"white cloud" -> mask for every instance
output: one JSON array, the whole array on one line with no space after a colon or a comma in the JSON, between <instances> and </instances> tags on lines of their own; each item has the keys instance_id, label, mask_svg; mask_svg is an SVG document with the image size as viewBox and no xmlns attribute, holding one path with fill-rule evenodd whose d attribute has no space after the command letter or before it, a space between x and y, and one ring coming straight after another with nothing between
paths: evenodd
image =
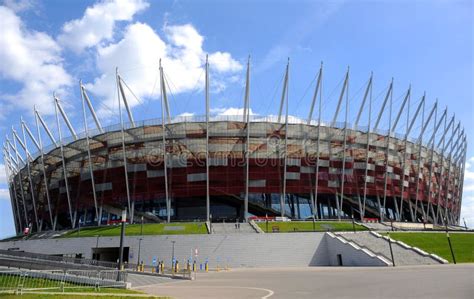
<instances>
[{"instance_id":1,"label":"white cloud","mask_svg":"<svg viewBox=\"0 0 474 299\"><path fill-rule=\"evenodd\" d=\"M187 112L185 112L180 114L179 113L178 117L191 117L195 115L195 113Z\"/></svg>"},{"instance_id":2,"label":"white cloud","mask_svg":"<svg viewBox=\"0 0 474 299\"><path fill-rule=\"evenodd\" d=\"M35 6L35 1L31 0L3 0L3 4L15 12L19 12L24 11L31 9Z\"/></svg>"},{"instance_id":3,"label":"white cloud","mask_svg":"<svg viewBox=\"0 0 474 299\"><path fill-rule=\"evenodd\" d=\"M20 91L16 94L3 94L2 97L11 103L31 111L35 103L43 113L53 113L52 94L54 90L62 92L66 86L71 84L71 78L62 66L61 49L55 41L48 35L42 32L33 31L27 29L19 17L10 9L0 5L0 16L2 32L0 36L0 75L4 78L12 80L21 83L22 87Z\"/></svg>"},{"instance_id":4,"label":"white cloud","mask_svg":"<svg viewBox=\"0 0 474 299\"><path fill-rule=\"evenodd\" d=\"M205 53L203 46L204 37L190 24L171 26L164 26L164 38L160 37L148 24L138 22L128 26L125 30L123 37L120 41L104 46L99 46L96 57L98 70L102 74L86 87L95 94L105 99L103 103L108 107L114 107L117 100L115 95L115 67L118 66L123 78L139 98L159 98L158 64L160 57L171 90L167 91L177 94L190 91L203 86L204 81L203 68ZM242 68L239 62L233 59L229 53L223 52L209 53L215 64L210 65L212 71L218 72L220 76L213 76L213 81L220 84L219 89L224 89L226 75L230 79L234 73ZM137 105L139 102L129 93L127 99L131 107ZM107 113L103 106L100 113Z\"/></svg>"},{"instance_id":5,"label":"white cloud","mask_svg":"<svg viewBox=\"0 0 474 299\"><path fill-rule=\"evenodd\" d=\"M474 227L474 157L471 157L466 161L464 177L463 194L462 206L461 211L461 225L464 225L463 220L464 218L470 228Z\"/></svg>"},{"instance_id":6,"label":"white cloud","mask_svg":"<svg viewBox=\"0 0 474 299\"><path fill-rule=\"evenodd\" d=\"M237 108L231 107L229 108L214 108L210 110L210 113L213 114L220 116L236 116L243 115L244 109L245 108ZM256 115L252 110L251 108L250 111L250 115Z\"/></svg>"},{"instance_id":7,"label":"white cloud","mask_svg":"<svg viewBox=\"0 0 474 299\"><path fill-rule=\"evenodd\" d=\"M131 21L135 14L147 8L149 5L146 1L140 0L105 0L87 8L82 18L73 20L68 22L63 25L62 32L58 38L59 42L66 47L76 52L80 52L86 48L93 47L105 40L109 40L113 39L114 29L117 21Z\"/></svg>"},{"instance_id":8,"label":"white cloud","mask_svg":"<svg viewBox=\"0 0 474 299\"><path fill-rule=\"evenodd\" d=\"M225 52L219 52L219 51L209 55L209 63L219 72L236 72L242 70L242 65L238 62L232 59L231 55L229 53Z\"/></svg>"}]
</instances>

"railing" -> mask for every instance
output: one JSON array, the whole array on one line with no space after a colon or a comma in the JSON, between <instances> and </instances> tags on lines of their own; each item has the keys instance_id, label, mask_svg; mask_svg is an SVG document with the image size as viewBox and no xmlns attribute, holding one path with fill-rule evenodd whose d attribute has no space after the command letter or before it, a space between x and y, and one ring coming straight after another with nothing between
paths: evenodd
<instances>
[{"instance_id":1,"label":"railing","mask_svg":"<svg viewBox=\"0 0 474 299\"><path fill-rule=\"evenodd\" d=\"M61 263L82 265L95 266L109 268L117 268L117 263L104 261L100 261L89 259L68 257L47 255L45 254L41 254L28 252L24 252L4 250L0 250L0 255L31 259L46 261L52 261Z\"/></svg>"},{"instance_id":2,"label":"railing","mask_svg":"<svg viewBox=\"0 0 474 299\"><path fill-rule=\"evenodd\" d=\"M84 291L106 287L109 288L125 288L128 274L117 270L95 271L81 271L71 270L65 271L57 270L43 271L2 269L0 272L0 294L5 293L10 293L21 294L24 292L42 292L47 291L51 292Z\"/></svg>"},{"instance_id":3,"label":"railing","mask_svg":"<svg viewBox=\"0 0 474 299\"><path fill-rule=\"evenodd\" d=\"M163 264L159 263L156 265L149 265L129 264L124 266L129 272L134 271L132 272L154 273L154 274L166 276L174 278L183 279L192 279L193 275L193 272L202 272L206 271L204 266L202 270L198 265L194 265L195 268L193 270L193 266L191 263L187 264L188 263L180 264L176 269L176 264L172 266L166 266ZM210 270L208 267L208 271Z\"/></svg>"},{"instance_id":4,"label":"railing","mask_svg":"<svg viewBox=\"0 0 474 299\"><path fill-rule=\"evenodd\" d=\"M77 140L85 138L87 133L90 136L94 136L110 132L119 131L121 130L121 124L113 124L102 128L102 132L96 128L81 132L76 135ZM337 122L333 124L332 123L321 120L321 126L342 129L346 128L352 130L362 131L366 132L368 128L367 126L360 126L354 127L350 122ZM171 118L171 122L167 124L194 122L206 122L206 116L196 116L176 116ZM243 122L243 115L214 115L209 118L210 122L230 121ZM278 123L278 116L268 116L250 115L250 122L257 123L261 122L268 123ZM161 118L156 118L134 122L135 127L161 125L162 121ZM307 124L307 120L302 118L293 117L289 119L289 124ZM59 146L59 140L57 140L58 144L57 145L53 143L43 147L43 153L47 154ZM69 136L62 139L62 144L67 145L75 140L74 136ZM371 132L383 135L388 135L388 130L379 129L375 130ZM131 122L124 122L124 128L125 130L133 128ZM41 151L36 152L31 154L33 161L40 156ZM392 132L393 137L399 137L403 139L405 135ZM309 125L318 125L320 121L316 120L311 120ZM418 142L418 138L408 137L408 140L415 143ZM18 160L20 169L24 167L26 164ZM441 149L434 148L439 154ZM284 118L279 123L284 124ZM423 144L424 147L428 146L427 144Z\"/></svg>"}]
</instances>

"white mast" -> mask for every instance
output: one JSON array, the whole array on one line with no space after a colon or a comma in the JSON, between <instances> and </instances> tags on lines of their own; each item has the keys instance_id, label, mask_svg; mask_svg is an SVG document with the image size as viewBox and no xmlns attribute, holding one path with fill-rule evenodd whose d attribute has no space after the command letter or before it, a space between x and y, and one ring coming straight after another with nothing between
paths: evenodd
<instances>
[{"instance_id":1,"label":"white mast","mask_svg":"<svg viewBox=\"0 0 474 299\"><path fill-rule=\"evenodd\" d=\"M167 222L169 223L171 219L171 203L169 195L168 185L167 162L166 136L167 131L165 125L165 105L167 108L167 99L165 83L164 78L164 74L160 58L159 65L160 76L161 98L161 105L162 127L162 135L163 153L163 157L165 189L165 197L167 212ZM168 121L170 121L170 118L168 114Z\"/></svg>"},{"instance_id":2,"label":"white mast","mask_svg":"<svg viewBox=\"0 0 474 299\"><path fill-rule=\"evenodd\" d=\"M59 120L58 111L58 103L59 99L54 95L53 95L55 106L55 110L57 126L59 138L60 147L62 162L64 179L67 198L68 203L69 213L72 228L76 227L75 226L75 220L73 216L71 202L70 197L68 180L67 176L66 161L65 162L64 148L62 138L61 128ZM63 117L64 119L64 114ZM72 130L71 133L73 132Z\"/></svg>"},{"instance_id":3,"label":"white mast","mask_svg":"<svg viewBox=\"0 0 474 299\"><path fill-rule=\"evenodd\" d=\"M247 221L248 215L248 210L249 188L249 159L250 151L249 153L250 131L249 127L250 123L250 99L249 95L250 91L250 55L248 58L246 78L245 95L245 102L244 115L246 123L246 147L245 151L246 165L246 185L245 189L244 210L244 215L245 221Z\"/></svg>"},{"instance_id":4,"label":"white mast","mask_svg":"<svg viewBox=\"0 0 474 299\"><path fill-rule=\"evenodd\" d=\"M206 55L205 72L205 94L206 116L206 218L208 222L211 221L210 216L210 205L209 182L209 68L208 55Z\"/></svg>"},{"instance_id":5,"label":"white mast","mask_svg":"<svg viewBox=\"0 0 474 299\"><path fill-rule=\"evenodd\" d=\"M116 75L118 94L117 92L120 119L121 129L122 148L123 156L124 172L127 197L127 204L128 210L130 217L130 222L133 223L133 214L131 210L130 189L129 185L128 172L126 152L125 141L125 136L123 118L122 114L121 101L121 93L124 100L130 119L133 127L134 125L133 118L128 108L128 105L125 99L122 86L120 77L118 73L118 68L116 68Z\"/></svg>"},{"instance_id":6,"label":"white mast","mask_svg":"<svg viewBox=\"0 0 474 299\"><path fill-rule=\"evenodd\" d=\"M90 142L88 128L87 119L86 115L85 102L87 102L90 110L96 123L98 129L103 132L102 128L95 114L94 110L85 90L82 84L82 81L80 81L81 97L84 126L85 131L86 135L87 151L88 156L89 172L91 179L91 184L92 190L95 209L95 218L99 227L101 224L101 215L99 215L98 207L97 202L97 198L95 185L95 181L92 162L90 146Z\"/></svg>"}]
</instances>

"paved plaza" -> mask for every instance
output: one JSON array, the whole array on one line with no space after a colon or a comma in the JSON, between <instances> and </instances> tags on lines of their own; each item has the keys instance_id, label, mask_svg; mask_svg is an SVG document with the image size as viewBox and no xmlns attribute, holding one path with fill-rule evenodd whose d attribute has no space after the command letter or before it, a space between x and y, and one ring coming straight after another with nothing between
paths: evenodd
<instances>
[{"instance_id":1,"label":"paved plaza","mask_svg":"<svg viewBox=\"0 0 474 299\"><path fill-rule=\"evenodd\" d=\"M282 298L430 298L474 298L474 264L464 264L462 265L442 265L368 268L364 267L310 267L306 268L236 269L225 272L217 272L198 274L195 281L177 281L141 286L136 289L152 294L180 298L269 298L273 299Z\"/></svg>"}]
</instances>

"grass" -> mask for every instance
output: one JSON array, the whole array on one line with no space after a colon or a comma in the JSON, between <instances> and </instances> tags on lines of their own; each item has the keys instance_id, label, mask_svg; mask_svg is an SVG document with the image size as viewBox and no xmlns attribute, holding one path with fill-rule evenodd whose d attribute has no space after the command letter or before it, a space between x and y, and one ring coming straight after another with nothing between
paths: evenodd
<instances>
[{"instance_id":1,"label":"grass","mask_svg":"<svg viewBox=\"0 0 474 299\"><path fill-rule=\"evenodd\" d=\"M60 287L60 282L58 281L48 279L40 278L23 277L12 275L4 275L0 274L0 289L9 288L17 288L18 284L22 284L24 288L51 288ZM66 282L65 281L64 286L67 287L75 286L76 285Z\"/></svg>"},{"instance_id":2,"label":"grass","mask_svg":"<svg viewBox=\"0 0 474 299\"><path fill-rule=\"evenodd\" d=\"M116 294L108 296L106 295L101 295L85 294L81 295L69 294L60 295L56 294L39 294L27 293L22 295L8 294L0 294L0 299L17 299L21 298L26 299L80 299L88 299L92 298L96 299L135 299L142 298L140 299L149 298L168 298L166 297L156 297L151 295L149 296L121 296Z\"/></svg>"},{"instance_id":3,"label":"grass","mask_svg":"<svg viewBox=\"0 0 474 299\"><path fill-rule=\"evenodd\" d=\"M323 221L315 221L313 226L313 221L289 221L287 222L268 222L268 233L272 233L273 231L280 232L302 232L317 231L321 232L328 231L352 231L353 227L352 222ZM266 222L258 222L257 225L265 232L267 232L267 226ZM367 230L365 227L357 224L355 224L355 229L358 231L362 231Z\"/></svg>"},{"instance_id":4,"label":"grass","mask_svg":"<svg viewBox=\"0 0 474 299\"><path fill-rule=\"evenodd\" d=\"M168 235L191 234L207 234L207 229L204 222L190 222L188 223L161 223L143 224L143 235ZM71 231L61 236L61 238L87 237L106 236L119 236L121 228L118 224L117 226L111 226L93 227L81 228L80 231L76 230ZM126 227L125 232L127 236L141 235L141 224L127 224Z\"/></svg>"},{"instance_id":5,"label":"grass","mask_svg":"<svg viewBox=\"0 0 474 299\"><path fill-rule=\"evenodd\" d=\"M72 283L64 282L64 295L50 294L43 294L29 293L19 296L19 295L4 293L0 293L0 299L13 298L46 298L44 299L60 298L64 299L69 298L84 298L87 294L87 298L143 298L145 297L133 296L119 296L123 294L131 295L136 294L143 294L142 292L131 290L115 288L102 288L96 289L93 287L78 286ZM0 275L0 290L8 290L12 291L16 289L19 283L23 284L23 289L46 288L43 290L36 290L33 292L55 292L53 293L61 292L61 283L58 281L40 278L31 278L27 277L25 278L14 276ZM111 296L96 296L92 293L111 294ZM84 293L84 295L80 295L70 294L71 293ZM151 296L146 298L157 298L152 296Z\"/></svg>"},{"instance_id":6,"label":"grass","mask_svg":"<svg viewBox=\"0 0 474 299\"><path fill-rule=\"evenodd\" d=\"M61 281L50 279L41 278L23 277L16 275L10 275L0 274L0 289L12 289L17 288L19 284L23 284L23 289L50 288L50 290L44 290L47 291L55 291L54 288L61 289ZM64 292L96 292L96 290L93 286L87 287L68 282L64 282ZM131 294L142 293L133 290L129 290L117 288L99 288L100 292L107 293L124 293Z\"/></svg>"},{"instance_id":7,"label":"grass","mask_svg":"<svg viewBox=\"0 0 474 299\"><path fill-rule=\"evenodd\" d=\"M447 238L445 233L415 233L409 232L405 233L399 232L394 233L390 233L390 237L403 242L411 246L417 247L427 252L436 254L452 263L453 261ZM450 233L450 237L455 257L457 263L474 263L474 234L468 233Z\"/></svg>"}]
</instances>

